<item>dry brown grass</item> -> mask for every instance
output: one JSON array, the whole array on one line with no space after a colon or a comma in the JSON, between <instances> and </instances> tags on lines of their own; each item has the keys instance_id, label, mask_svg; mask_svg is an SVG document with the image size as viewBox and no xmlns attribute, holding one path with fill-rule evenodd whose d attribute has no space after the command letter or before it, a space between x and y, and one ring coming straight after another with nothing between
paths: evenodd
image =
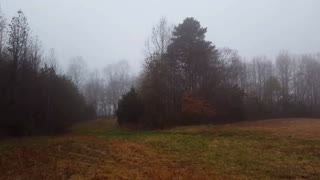
<instances>
[{"instance_id":1,"label":"dry brown grass","mask_svg":"<svg viewBox=\"0 0 320 180\"><path fill-rule=\"evenodd\" d=\"M73 129L73 133L56 137L38 137L18 139L8 139L0 142L0 179L253 179L262 178L266 179L273 178L313 178L320 177L320 140L320 119L276 119L252 122L244 122L225 125L193 126L176 128L171 130L142 132L120 130L114 121L105 121L101 120L77 125Z\"/></svg>"},{"instance_id":2,"label":"dry brown grass","mask_svg":"<svg viewBox=\"0 0 320 180\"><path fill-rule=\"evenodd\" d=\"M253 121L245 121L241 122L222 125L193 126L181 127L169 130L173 132L180 131L193 133L210 132L214 131L218 129L221 130L225 129L227 130L232 129L247 130L260 131L264 131L275 135L284 136L288 136L296 138L316 139L320 139L320 119L300 118L289 118L285 119L272 119Z\"/></svg>"},{"instance_id":3,"label":"dry brown grass","mask_svg":"<svg viewBox=\"0 0 320 180\"><path fill-rule=\"evenodd\" d=\"M51 139L49 143L36 148L29 145L24 145L13 147L9 151L5 151L1 154L0 179L190 179L213 179L215 175L205 170L195 168L187 164L181 164L171 159L167 156L159 153L144 145L116 139L103 139L91 136L70 136Z\"/></svg>"},{"instance_id":4,"label":"dry brown grass","mask_svg":"<svg viewBox=\"0 0 320 180\"><path fill-rule=\"evenodd\" d=\"M320 119L297 118L289 118L287 119L273 119L257 121L250 121L226 125L226 127L234 127L247 130L259 130L271 132L275 134L281 135L285 135L298 138L314 138L319 139L320 137Z\"/></svg>"}]
</instances>

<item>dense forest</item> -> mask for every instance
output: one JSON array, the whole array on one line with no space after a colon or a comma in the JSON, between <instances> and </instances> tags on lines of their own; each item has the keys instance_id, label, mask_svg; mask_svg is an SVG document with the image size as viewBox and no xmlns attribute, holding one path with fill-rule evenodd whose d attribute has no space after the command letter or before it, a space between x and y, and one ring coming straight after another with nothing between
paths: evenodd
<instances>
[{"instance_id":1,"label":"dense forest","mask_svg":"<svg viewBox=\"0 0 320 180\"><path fill-rule=\"evenodd\" d=\"M98 118L104 118L117 116L120 125L130 125L143 128L165 128L178 125L217 123L245 120L282 117L320 117L320 54L310 54L296 55L282 50L275 59L270 59L266 56L258 56L250 60L243 59L237 51L229 48L218 48L211 42L206 39L207 28L202 27L199 21L193 18L187 18L180 24L172 27L164 17L152 30L151 35L147 40L144 51L145 57L142 71L137 75L131 74L129 65L125 60L108 65L100 70L89 70L85 60L80 56L71 59L65 71L58 65L56 56L53 48L48 54L44 52L38 39L32 35L27 19L21 10L14 16L9 24L4 16L0 14L0 135L24 135L47 134L63 132L75 122Z\"/></svg>"},{"instance_id":2,"label":"dense forest","mask_svg":"<svg viewBox=\"0 0 320 180\"><path fill-rule=\"evenodd\" d=\"M78 90L75 84L66 76L58 73L54 63L49 63L54 61L52 56L44 57L38 39L32 36L28 24L27 20L22 11L18 11L17 15L13 17L10 23L6 25L6 20L2 15L0 18L0 92L1 96L0 103L0 136L18 136L44 134L49 134L63 132L68 127L75 122L84 120L94 118L95 114L94 110L90 105L86 103L84 97Z\"/></svg>"},{"instance_id":3,"label":"dense forest","mask_svg":"<svg viewBox=\"0 0 320 180\"><path fill-rule=\"evenodd\" d=\"M273 60L265 56L258 56L249 61L244 59L234 50L227 48L217 49L213 43L205 39L207 28L202 27L198 21L193 18L186 18L183 22L172 29L165 19L161 20L158 26L154 27L150 39L147 43L147 52L143 71L135 90L133 89L120 100L118 112L119 122L124 123L136 124L148 127L162 128L177 125L182 125L206 123L220 123L234 121L269 118L292 117L320 117L320 54L314 54L292 55L285 51L280 52L277 57Z\"/></svg>"}]
</instances>

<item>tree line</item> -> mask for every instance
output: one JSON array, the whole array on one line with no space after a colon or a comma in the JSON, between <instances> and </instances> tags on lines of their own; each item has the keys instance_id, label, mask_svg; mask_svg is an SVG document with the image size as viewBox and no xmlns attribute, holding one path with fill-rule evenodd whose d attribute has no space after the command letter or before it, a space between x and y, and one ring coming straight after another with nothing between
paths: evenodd
<instances>
[{"instance_id":1,"label":"tree line","mask_svg":"<svg viewBox=\"0 0 320 180\"><path fill-rule=\"evenodd\" d=\"M95 117L94 109L86 102L84 97L78 90L75 84L65 75L59 73L55 61L55 56L53 51L48 55L44 55L38 39L31 34L27 19L22 11L18 11L17 15L13 17L9 24L1 13L0 18L0 136L19 136L43 134L50 134L63 132L71 125L76 122L93 118Z\"/></svg>"},{"instance_id":2,"label":"tree line","mask_svg":"<svg viewBox=\"0 0 320 180\"><path fill-rule=\"evenodd\" d=\"M274 118L283 117L320 117L320 54L293 55L285 51L279 53L275 60L270 59L265 56L259 56L247 61L239 55L236 50L225 48L217 49L213 43L205 39L207 28L202 27L199 21L193 18L187 18L180 24L172 28L163 17L158 25L153 28L152 33L146 44L146 56L143 70L134 89L127 93L120 99L117 113L120 124L132 124L144 127L163 128L172 126L205 123L217 123L250 119Z\"/></svg>"},{"instance_id":3,"label":"tree line","mask_svg":"<svg viewBox=\"0 0 320 180\"><path fill-rule=\"evenodd\" d=\"M249 119L255 119L285 117L319 117L320 99L320 54L314 54L294 55L284 51L279 53L275 59L270 59L266 56L256 56L250 62L241 57L236 50L228 48L218 48L211 42L206 39L207 28L202 27L199 21L193 18L187 18L180 24L174 27L170 25L165 18L161 19L158 25L154 27L145 45L145 58L142 71L138 76L131 74L129 63L123 60L109 65L99 70L89 70L86 61L80 56L71 59L65 71L58 64L56 54L52 48L46 55L42 49L39 40L31 34L27 19L21 10L8 24L4 15L0 15L0 92L1 96L0 107L0 135L26 135L43 134L63 132L74 123L79 121L97 118L105 118L117 116L120 125L129 124L144 128L163 128L180 125L211 123L219 123Z\"/></svg>"}]
</instances>

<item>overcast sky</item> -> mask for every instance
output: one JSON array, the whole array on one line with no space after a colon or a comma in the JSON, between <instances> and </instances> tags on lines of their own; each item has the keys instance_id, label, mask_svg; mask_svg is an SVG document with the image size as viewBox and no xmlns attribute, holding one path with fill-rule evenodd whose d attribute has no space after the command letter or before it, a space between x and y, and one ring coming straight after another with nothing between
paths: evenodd
<instances>
[{"instance_id":1,"label":"overcast sky","mask_svg":"<svg viewBox=\"0 0 320 180\"><path fill-rule=\"evenodd\" d=\"M0 0L1 8L9 20L19 9L23 10L27 17L34 34L38 35L44 49L55 48L61 64L65 65L70 58L76 56L82 56L92 68L98 68L107 64L123 59L127 60L135 69L139 69L143 56L144 42L151 32L152 27L157 24L161 17L166 17L170 23L175 24L181 23L185 17L195 17L204 27L208 27L207 40L211 41L218 47L229 47L238 50L240 54L248 59L254 56L263 54L273 57L281 50L287 50L293 53L311 53L320 52L320 0L214 0L126 0L116 0L112 1L104 0Z\"/></svg>"}]
</instances>

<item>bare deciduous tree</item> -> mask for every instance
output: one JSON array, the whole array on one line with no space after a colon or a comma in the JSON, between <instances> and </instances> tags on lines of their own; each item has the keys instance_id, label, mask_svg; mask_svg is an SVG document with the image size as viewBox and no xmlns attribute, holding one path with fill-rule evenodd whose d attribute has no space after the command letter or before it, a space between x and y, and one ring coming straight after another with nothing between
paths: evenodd
<instances>
[{"instance_id":1,"label":"bare deciduous tree","mask_svg":"<svg viewBox=\"0 0 320 180\"><path fill-rule=\"evenodd\" d=\"M78 56L79 57L75 57L70 60L70 63L67 70L67 73L70 78L80 91L82 91L83 84L86 78L87 74L87 65L85 61L82 57Z\"/></svg>"},{"instance_id":2,"label":"bare deciduous tree","mask_svg":"<svg viewBox=\"0 0 320 180\"><path fill-rule=\"evenodd\" d=\"M3 51L5 46L6 40L6 20L1 11L1 8L0 11L0 60L2 60Z\"/></svg>"},{"instance_id":3,"label":"bare deciduous tree","mask_svg":"<svg viewBox=\"0 0 320 180\"><path fill-rule=\"evenodd\" d=\"M276 66L277 73L281 84L282 91L282 95L285 100L287 100L289 95L290 84L292 79L293 67L294 64L293 63L292 57L286 52L281 52L277 57L275 62Z\"/></svg>"},{"instance_id":4,"label":"bare deciduous tree","mask_svg":"<svg viewBox=\"0 0 320 180\"><path fill-rule=\"evenodd\" d=\"M156 54L160 55L164 54L167 50L167 48L171 42L171 36L172 28L168 23L165 17L161 18L158 24L154 27L153 26L151 37L148 39L147 40L145 46L145 52L148 57L152 56Z\"/></svg>"},{"instance_id":5,"label":"bare deciduous tree","mask_svg":"<svg viewBox=\"0 0 320 180\"><path fill-rule=\"evenodd\" d=\"M127 61L122 60L114 64L111 64L104 68L104 70L103 70L106 89L106 97L107 95L111 106L111 112L114 113L117 108L118 101L124 93L125 94L129 90L132 85L132 83L130 79L130 67Z\"/></svg>"},{"instance_id":6,"label":"bare deciduous tree","mask_svg":"<svg viewBox=\"0 0 320 180\"><path fill-rule=\"evenodd\" d=\"M63 70L61 66L59 64L58 58L55 52L55 49L51 48L48 53L46 57L45 58L45 62L44 62L48 67L53 69L57 74L63 74Z\"/></svg>"},{"instance_id":7,"label":"bare deciduous tree","mask_svg":"<svg viewBox=\"0 0 320 180\"><path fill-rule=\"evenodd\" d=\"M18 11L18 16L12 18L11 22L9 25L9 33L8 50L13 62L13 68L12 75L13 81L16 81L16 72L18 68L19 63L24 60L26 59L27 53L27 44L29 36L29 29L27 19L24 15L22 11Z\"/></svg>"},{"instance_id":8,"label":"bare deciduous tree","mask_svg":"<svg viewBox=\"0 0 320 180\"><path fill-rule=\"evenodd\" d=\"M94 72L89 73L89 76L84 85L84 95L86 98L87 103L93 107L96 111L97 115L101 115L101 109L105 108L99 104L104 101L100 99L103 97L103 86L101 78L98 70L92 71Z\"/></svg>"},{"instance_id":9,"label":"bare deciduous tree","mask_svg":"<svg viewBox=\"0 0 320 180\"><path fill-rule=\"evenodd\" d=\"M245 65L243 64L240 56L236 50L228 48L225 47L218 50L219 54L219 61L221 65L220 69L224 69L220 72L223 73L224 78L220 79L224 79L229 83L233 85L237 85L240 87L244 87L245 85Z\"/></svg>"}]
</instances>

